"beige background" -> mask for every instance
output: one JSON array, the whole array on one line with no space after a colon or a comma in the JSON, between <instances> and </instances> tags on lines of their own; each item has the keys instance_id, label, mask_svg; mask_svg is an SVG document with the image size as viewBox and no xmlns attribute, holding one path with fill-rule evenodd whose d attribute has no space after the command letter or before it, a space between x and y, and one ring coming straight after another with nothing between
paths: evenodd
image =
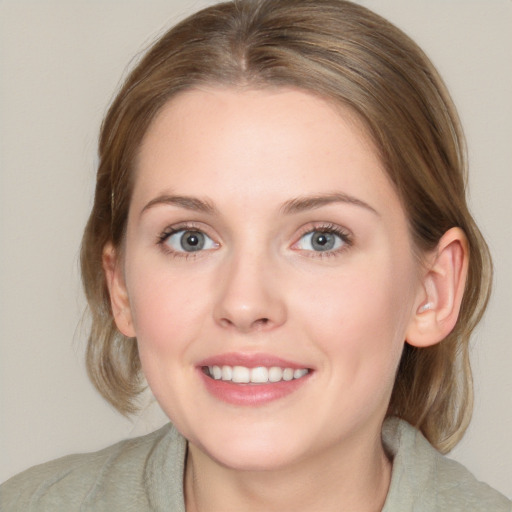
<instances>
[{"instance_id":1,"label":"beige background","mask_svg":"<svg viewBox=\"0 0 512 512\"><path fill-rule=\"evenodd\" d=\"M73 452L96 450L117 440L149 430L163 421L154 406L132 422L119 416L101 400L87 380L83 367L84 331L80 324L83 301L76 267L81 233L91 202L94 175L97 133L104 111L130 60L164 28L207 2L180 0L0 0L0 477L0 481L33 464ZM494 252L496 271L495 293L485 320L474 341L473 357L476 385L476 411L469 432L453 454L478 476L512 498L512 290L512 0L360 0L396 23L420 43L441 70L459 108L469 141L471 172L471 206Z\"/></svg>"}]
</instances>

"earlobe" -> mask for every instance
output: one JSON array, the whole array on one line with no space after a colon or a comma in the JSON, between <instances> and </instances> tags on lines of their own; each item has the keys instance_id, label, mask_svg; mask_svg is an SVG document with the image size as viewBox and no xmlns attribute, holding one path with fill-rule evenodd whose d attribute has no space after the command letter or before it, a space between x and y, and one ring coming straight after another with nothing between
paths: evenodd
<instances>
[{"instance_id":1,"label":"earlobe","mask_svg":"<svg viewBox=\"0 0 512 512\"><path fill-rule=\"evenodd\" d=\"M102 263L109 292L112 312L117 327L121 333L128 337L134 337L135 334L128 294L118 254L112 243L109 243L104 246L102 257Z\"/></svg>"},{"instance_id":2,"label":"earlobe","mask_svg":"<svg viewBox=\"0 0 512 512\"><path fill-rule=\"evenodd\" d=\"M451 228L441 238L435 252L432 256L422 280L421 287L405 340L411 345L419 347L431 346L442 341L453 330L459 314L465 287L469 258L469 251L467 239L461 228Z\"/></svg>"}]
</instances>

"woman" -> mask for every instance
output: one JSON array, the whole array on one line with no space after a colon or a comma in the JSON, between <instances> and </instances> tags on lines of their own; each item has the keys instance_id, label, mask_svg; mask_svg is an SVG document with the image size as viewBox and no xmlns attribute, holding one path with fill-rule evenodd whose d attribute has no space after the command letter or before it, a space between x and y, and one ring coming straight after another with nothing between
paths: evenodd
<instances>
[{"instance_id":1,"label":"woman","mask_svg":"<svg viewBox=\"0 0 512 512\"><path fill-rule=\"evenodd\" d=\"M345 1L234 2L204 10L161 37L129 77L114 101L103 125L95 203L83 238L82 271L93 320L88 352L88 370L99 391L122 412L133 412L143 376L175 426L90 456L77 456L36 468L10 481L3 490L9 507L57 510L86 505L91 509L224 510L509 510L510 501L473 479L463 468L442 458L419 433L441 452L447 452L462 436L471 414L471 384L467 342L487 303L490 274L488 250L465 205L463 144L456 113L438 75L421 51L401 32L368 11Z\"/></svg>"}]
</instances>

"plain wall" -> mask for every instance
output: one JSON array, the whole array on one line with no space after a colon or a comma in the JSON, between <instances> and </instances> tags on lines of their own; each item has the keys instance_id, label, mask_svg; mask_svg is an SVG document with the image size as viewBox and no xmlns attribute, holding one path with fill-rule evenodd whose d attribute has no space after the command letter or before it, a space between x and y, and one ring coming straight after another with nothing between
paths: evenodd
<instances>
[{"instance_id":1,"label":"plain wall","mask_svg":"<svg viewBox=\"0 0 512 512\"><path fill-rule=\"evenodd\" d=\"M0 455L0 482L24 468L65 454L99 449L120 439L148 431L163 421L155 406L131 421L121 417L95 393L84 372L83 355L86 335L81 320L84 303L78 275L78 256L81 234L92 200L96 155L96 139L101 120L128 63L165 28L208 2L180 0L0 0ZM424 48L444 76L460 112L469 144L471 207L493 251L496 272L494 294L487 314L474 339L472 356L475 373L476 402L474 418L465 438L451 454L480 478L512 497L512 268L512 30L512 1L504 0L360 0L404 29Z\"/></svg>"}]
</instances>

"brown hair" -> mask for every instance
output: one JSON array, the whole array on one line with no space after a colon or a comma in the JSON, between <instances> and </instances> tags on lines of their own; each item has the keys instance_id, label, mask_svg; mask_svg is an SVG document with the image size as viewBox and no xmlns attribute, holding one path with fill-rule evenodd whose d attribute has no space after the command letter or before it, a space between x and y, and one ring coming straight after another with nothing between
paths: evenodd
<instances>
[{"instance_id":1,"label":"brown hair","mask_svg":"<svg viewBox=\"0 0 512 512\"><path fill-rule=\"evenodd\" d=\"M237 0L206 8L177 25L158 40L130 74L110 107L102 127L99 146L99 164L94 204L83 238L81 260L83 281L92 317L87 356L88 373L96 387L108 401L125 414L136 410L136 398L143 384L136 343L120 334L114 325L102 263L102 250L108 241L118 248L122 244L131 196L134 159L143 137L156 113L176 93L203 84L247 85L251 87L292 86L318 94L332 102L350 107L363 121L398 192L409 219L411 235L419 254L434 248L447 229L458 225L468 236L470 252L469 272L460 316L452 333L438 345L419 349L406 344L387 414L397 415L419 428L435 447L446 453L460 439L470 420L472 408L472 384L468 353L469 337L485 308L490 291L491 263L487 247L468 210L465 197L466 177L465 145L456 111L441 78L420 48L396 27L367 9L344 0Z\"/></svg>"}]
</instances>

